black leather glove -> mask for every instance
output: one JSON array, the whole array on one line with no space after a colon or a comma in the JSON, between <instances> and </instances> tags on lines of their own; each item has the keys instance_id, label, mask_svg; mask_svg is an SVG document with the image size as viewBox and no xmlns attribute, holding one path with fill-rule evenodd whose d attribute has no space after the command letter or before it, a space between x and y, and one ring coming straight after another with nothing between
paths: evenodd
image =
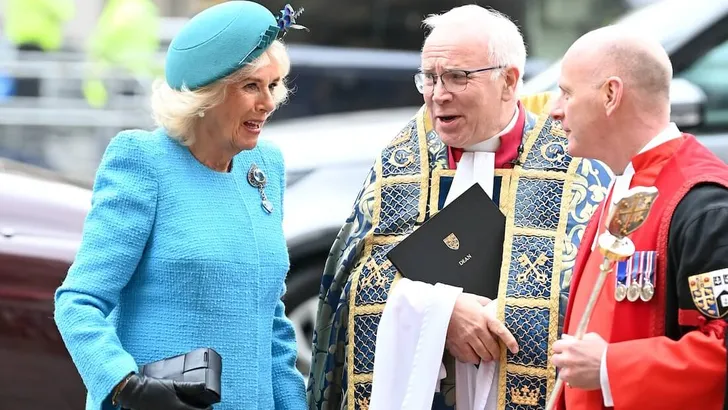
<instances>
[{"instance_id":1,"label":"black leather glove","mask_svg":"<svg viewBox=\"0 0 728 410\"><path fill-rule=\"evenodd\" d=\"M204 391L204 384L200 383L177 382L163 379L159 379L133 374L119 393L116 400L122 409L135 410L211 410L211 407L197 407L182 400L181 397L194 397Z\"/></svg>"}]
</instances>

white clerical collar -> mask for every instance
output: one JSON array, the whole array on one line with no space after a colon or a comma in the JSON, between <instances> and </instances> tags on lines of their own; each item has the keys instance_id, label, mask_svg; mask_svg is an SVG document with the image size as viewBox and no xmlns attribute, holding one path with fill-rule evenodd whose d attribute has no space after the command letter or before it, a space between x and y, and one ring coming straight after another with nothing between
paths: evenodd
<instances>
[{"instance_id":1,"label":"white clerical collar","mask_svg":"<svg viewBox=\"0 0 728 410\"><path fill-rule=\"evenodd\" d=\"M463 153L458 163L454 179L447 196L445 204L448 204L475 183L479 184L492 199L493 194L495 167L495 152L500 145L500 137L513 129L517 121L519 112L518 107L517 108L510 123L500 132L489 139L465 148Z\"/></svg>"},{"instance_id":2,"label":"white clerical collar","mask_svg":"<svg viewBox=\"0 0 728 410\"><path fill-rule=\"evenodd\" d=\"M480 142L464 148L464 152L495 152L499 148L500 144L500 137L511 131L515 126L518 120L519 110L518 106L516 106L514 115L509 123L504 129L490 138Z\"/></svg>"},{"instance_id":3,"label":"white clerical collar","mask_svg":"<svg viewBox=\"0 0 728 410\"><path fill-rule=\"evenodd\" d=\"M610 187L611 193L611 198L607 212L610 212L617 202L622 199L629 189L635 171L631 160L622 174L615 177ZM662 144L682 136L682 134L675 123L671 122L668 126L655 136L639 151L637 155L641 154L657 147ZM597 237L601 232L601 228L592 245L592 251L595 247L597 242ZM601 219L602 213L599 224L601 224Z\"/></svg>"}]
</instances>

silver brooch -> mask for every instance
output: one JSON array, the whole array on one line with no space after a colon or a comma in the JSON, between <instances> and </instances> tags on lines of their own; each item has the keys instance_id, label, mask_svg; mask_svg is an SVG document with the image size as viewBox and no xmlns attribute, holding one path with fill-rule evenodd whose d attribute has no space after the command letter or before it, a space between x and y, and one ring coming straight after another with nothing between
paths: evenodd
<instances>
[{"instance_id":1,"label":"silver brooch","mask_svg":"<svg viewBox=\"0 0 728 410\"><path fill-rule=\"evenodd\" d=\"M272 213L273 209L273 205L268 199L264 190L267 183L267 178L265 174L256 164L252 164L249 170L248 175L248 181L250 185L258 189L261 199L261 205L264 210L268 213Z\"/></svg>"}]
</instances>

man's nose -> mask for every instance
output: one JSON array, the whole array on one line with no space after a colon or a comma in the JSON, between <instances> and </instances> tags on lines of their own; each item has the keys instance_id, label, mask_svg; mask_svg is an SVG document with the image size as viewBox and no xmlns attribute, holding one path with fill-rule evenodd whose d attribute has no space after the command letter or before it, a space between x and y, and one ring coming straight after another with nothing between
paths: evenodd
<instances>
[{"instance_id":1,"label":"man's nose","mask_svg":"<svg viewBox=\"0 0 728 410\"><path fill-rule=\"evenodd\" d=\"M550 115L556 120L562 121L564 118L564 111L562 107L560 99L556 101L551 110Z\"/></svg>"},{"instance_id":2,"label":"man's nose","mask_svg":"<svg viewBox=\"0 0 728 410\"><path fill-rule=\"evenodd\" d=\"M451 99L452 95L444 86L442 81L437 81L433 86L432 92L433 92L432 98L436 103L440 104Z\"/></svg>"}]
</instances>

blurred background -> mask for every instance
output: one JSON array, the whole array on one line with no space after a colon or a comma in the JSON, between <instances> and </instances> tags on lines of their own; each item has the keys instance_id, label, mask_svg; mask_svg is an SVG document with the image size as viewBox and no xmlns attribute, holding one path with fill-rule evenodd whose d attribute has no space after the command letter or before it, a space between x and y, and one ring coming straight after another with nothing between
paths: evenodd
<instances>
[{"instance_id":1,"label":"blurred background","mask_svg":"<svg viewBox=\"0 0 728 410\"><path fill-rule=\"evenodd\" d=\"M221 1L184 0L0 0L0 24L3 28L0 42L0 155L49 168L79 179L90 179L109 138L122 128L151 126L147 108L147 99L154 69L161 70L166 47L186 20L204 8ZM305 8L301 21L312 31L288 33L286 40L291 47L294 70L290 80L297 92L290 103L274 115L272 121L336 112L416 105L422 100L412 85L412 76L419 64L418 52L423 40L421 21L424 16L467 2L447 0L380 0L364 1L304 0L292 6ZM586 30L605 24L644 2L619 0L492 0L478 2L509 14L523 29L530 55L528 76L535 74L560 56L570 43ZM93 107L84 95L83 84L93 75L102 80L107 95L104 107ZM131 59L146 59L151 46L157 50L146 68L137 62L123 61L137 49L139 56ZM280 1L264 0L263 4L275 12L285 4ZM104 72L94 73L99 60L105 67Z\"/></svg>"},{"instance_id":2,"label":"blurred background","mask_svg":"<svg viewBox=\"0 0 728 410\"><path fill-rule=\"evenodd\" d=\"M94 174L109 140L123 128L153 128L148 106L151 82L163 72L164 53L170 41L191 16L221 1L179 0L0 0L0 363L0 409L83 408L84 389L52 322L52 298L76 252L90 197ZM285 38L293 62L289 82L294 91L289 103L274 113L261 135L282 147L288 173L284 224L291 258L286 305L298 333L300 370L307 376L310 357L310 344L320 278L326 256L376 155L422 104L422 97L414 88L413 76L419 65L419 50L425 36L420 23L425 16L473 1L432 0L298 0L292 7L306 9L298 21L311 31L292 31ZM572 42L587 31L613 22L658 38L671 56L675 72L672 93L672 117L681 129L691 132L725 161L728 157L728 0L477 0L508 15L521 27L528 49L524 93L555 91L560 58ZM274 14L286 4L281 0L261 0Z\"/></svg>"}]
</instances>

